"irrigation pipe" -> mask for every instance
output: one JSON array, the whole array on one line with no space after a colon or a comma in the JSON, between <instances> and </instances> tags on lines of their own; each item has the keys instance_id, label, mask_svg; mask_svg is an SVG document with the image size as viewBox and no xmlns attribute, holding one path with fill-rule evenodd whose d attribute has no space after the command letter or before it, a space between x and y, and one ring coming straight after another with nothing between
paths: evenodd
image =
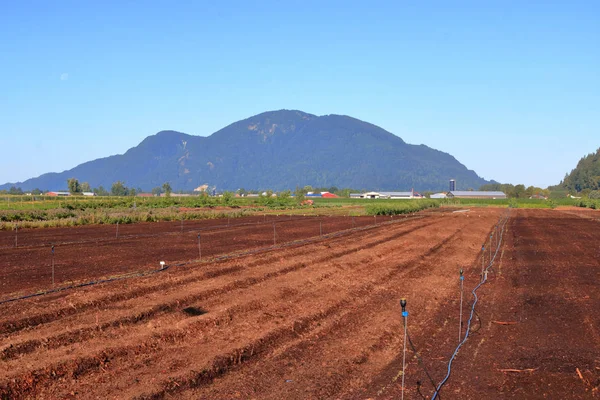
<instances>
[{"instance_id":1,"label":"irrigation pipe","mask_svg":"<svg viewBox=\"0 0 600 400\"><path fill-rule=\"evenodd\" d=\"M339 237L356 232L372 229L379 226L425 218L425 216L413 216L410 218L400 219L390 221L376 225L368 225L360 227L347 229L317 237L293 241L276 245L218 256L205 260L194 260L166 265L162 266L158 269L138 272L134 272L109 278L90 281L34 293L2 300L0 300L0 305L8 303L60 292L68 290L127 279L143 277L162 272L171 267L178 267L205 262L216 262L275 250L290 247L317 242L326 239Z\"/></svg>"},{"instance_id":2,"label":"irrigation pipe","mask_svg":"<svg viewBox=\"0 0 600 400\"><path fill-rule=\"evenodd\" d=\"M137 277L141 277L151 275L165 270L170 267L167 265L161 265L161 268L158 269L140 272L135 272L110 278L95 280L73 285L66 286L62 287L38 292L18 297L11 298L0 301L0 305L11 302L28 299L45 295L52 294L72 289L95 285L110 282L122 280Z\"/></svg>"},{"instance_id":3,"label":"irrigation pipe","mask_svg":"<svg viewBox=\"0 0 600 400\"><path fill-rule=\"evenodd\" d=\"M477 291L487 280L487 272L494 262L501 246L506 225L509 218L510 212L509 210L500 223L502 227L499 233L498 242L496 249L482 275L479 283L472 291L474 299L471 309L470 316L467 323L467 327L465 335L462 341L458 345L454 351L448 363L447 373L443 380L439 384L435 392L432 397L432 400L434 400L439 397L439 393L450 377L452 369L452 364L460 349L465 343L469 337L472 321L475 314L475 307L478 301ZM482 257L485 255L482 251Z\"/></svg>"}]
</instances>

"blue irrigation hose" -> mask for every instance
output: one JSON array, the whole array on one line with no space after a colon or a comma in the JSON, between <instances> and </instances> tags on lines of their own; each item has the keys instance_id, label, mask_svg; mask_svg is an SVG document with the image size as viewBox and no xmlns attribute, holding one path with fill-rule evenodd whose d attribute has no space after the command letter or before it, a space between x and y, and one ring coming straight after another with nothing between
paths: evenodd
<instances>
[{"instance_id":1,"label":"blue irrigation hose","mask_svg":"<svg viewBox=\"0 0 600 400\"><path fill-rule=\"evenodd\" d=\"M470 317L468 321L466 333L464 338L458 345L454 351L448 363L447 372L445 378L441 381L432 397L432 400L436 399L442 387L448 380L451 374L452 364L462 345L467 341L470 332L470 328L478 299L476 292L487 280L487 274L484 273L479 284L471 291L474 297L474 301L471 308ZM502 222L502 228L500 232L498 244L493 256L485 270L486 273L492 265L497 255L501 245L506 224L508 220L508 214Z\"/></svg>"}]
</instances>

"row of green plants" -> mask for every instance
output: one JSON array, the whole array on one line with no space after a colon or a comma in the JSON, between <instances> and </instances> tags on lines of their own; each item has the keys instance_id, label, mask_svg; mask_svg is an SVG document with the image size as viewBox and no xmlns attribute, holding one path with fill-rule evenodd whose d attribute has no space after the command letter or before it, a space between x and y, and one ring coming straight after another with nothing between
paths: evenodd
<instances>
[{"instance_id":1,"label":"row of green plants","mask_svg":"<svg viewBox=\"0 0 600 400\"><path fill-rule=\"evenodd\" d=\"M28 196L5 196L0 199L0 210L49 210L58 208L73 210L124 208L166 208L176 206L180 207L199 208L224 206L233 207L238 206L289 207L293 206L298 202L292 196L283 196L273 197L269 196L247 197L235 197L231 192L226 192L222 197L215 197L203 195L186 197L169 196L163 197L133 197L129 196L91 197L84 197L78 196L68 197Z\"/></svg>"},{"instance_id":2,"label":"row of green plants","mask_svg":"<svg viewBox=\"0 0 600 400\"><path fill-rule=\"evenodd\" d=\"M596 199L578 199L576 204L579 208L580 207L588 208L597 210L600 209L600 200Z\"/></svg>"},{"instance_id":3,"label":"row of green plants","mask_svg":"<svg viewBox=\"0 0 600 400\"><path fill-rule=\"evenodd\" d=\"M418 200L396 200L380 202L366 206L366 213L369 215L396 215L414 213L426 209L440 207L441 202L439 200L423 199Z\"/></svg>"},{"instance_id":4,"label":"row of green plants","mask_svg":"<svg viewBox=\"0 0 600 400\"><path fill-rule=\"evenodd\" d=\"M194 211L182 212L177 209L162 209L158 210L140 210L134 211L130 210L122 211L115 210L87 212L63 210L24 212L0 212L0 230L13 230L17 225L21 228L40 228L74 226L97 224L128 224L140 222L153 222L206 219L229 218L239 218L247 215L252 211L244 209L225 211Z\"/></svg>"}]
</instances>

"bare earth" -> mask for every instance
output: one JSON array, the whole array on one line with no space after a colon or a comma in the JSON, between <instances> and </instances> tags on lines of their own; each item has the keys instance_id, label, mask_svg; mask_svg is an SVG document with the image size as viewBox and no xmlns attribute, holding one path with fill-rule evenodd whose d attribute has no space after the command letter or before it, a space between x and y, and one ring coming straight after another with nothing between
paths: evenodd
<instances>
[{"instance_id":1,"label":"bare earth","mask_svg":"<svg viewBox=\"0 0 600 400\"><path fill-rule=\"evenodd\" d=\"M0 305L0 398L186 399L236 399L399 398L403 339L402 319L398 303L401 297L408 298L409 334L436 383L445 375L447 362L458 340L458 268L465 268L465 305L471 301L470 290L479 280L481 247L505 210L486 208L463 213L424 213L422 218L390 219L334 237L321 238L314 219L298 221L298 230L309 234L290 234L290 240L315 238L304 243L211 262L195 262L196 232L132 239L131 248L147 249L149 266L159 255L163 241L180 250L169 253L168 263L188 262L154 275L102 284ZM498 261L489 280L481 289L476 331L457 356L450 379L441 392L441 398L594 398L600 383L599 296L600 269L599 226L595 219L553 210L512 210ZM13 267L2 276L11 292L43 286L48 279L37 279L33 261L15 284L11 278L20 264L12 251L25 256L29 251L5 248L0 257L12 257ZM419 398L417 380L425 397L431 397L433 389L412 352L408 353L405 399ZM264 247L273 242L272 226L251 236L247 230L231 236L247 242L233 250ZM129 271L97 263L91 270L94 276ZM347 219L333 224L328 232L357 227ZM94 246L89 249L90 260L102 259ZM75 279L86 279L86 272L73 267L69 271L78 271ZM123 254L140 254L139 250L127 250ZM526 370L522 372L504 372L500 369ZM32 241L30 252L39 251Z\"/></svg>"}]
</instances>

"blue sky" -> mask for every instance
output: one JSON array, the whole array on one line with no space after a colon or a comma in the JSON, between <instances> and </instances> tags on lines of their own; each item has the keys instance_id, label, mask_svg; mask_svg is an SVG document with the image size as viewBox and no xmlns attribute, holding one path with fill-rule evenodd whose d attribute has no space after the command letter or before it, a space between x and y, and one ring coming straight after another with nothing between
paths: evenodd
<instances>
[{"instance_id":1,"label":"blue sky","mask_svg":"<svg viewBox=\"0 0 600 400\"><path fill-rule=\"evenodd\" d=\"M344 114L371 122L414 144L424 144L449 153L487 179L545 187L559 182L583 156L600 148L600 3L596 1L371 1L367 2L335 1L218 1L143 1L26 1L4 2L0 19L0 183L19 181L48 172L65 170L92 159L125 152L149 135L168 128L204 137L233 122L267 110L296 109L319 115Z\"/></svg>"}]
</instances>

